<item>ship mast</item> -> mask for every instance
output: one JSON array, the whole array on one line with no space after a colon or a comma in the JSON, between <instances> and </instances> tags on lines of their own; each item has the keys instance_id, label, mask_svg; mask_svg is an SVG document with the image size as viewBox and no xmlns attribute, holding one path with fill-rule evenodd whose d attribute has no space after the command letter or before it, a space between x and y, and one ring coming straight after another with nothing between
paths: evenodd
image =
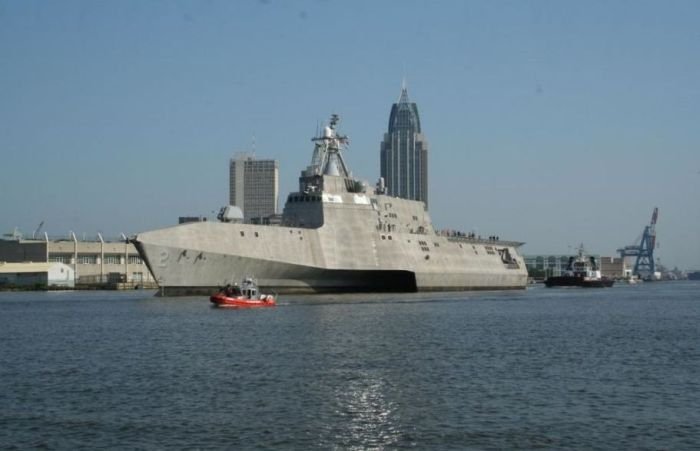
<instances>
[{"instance_id":1,"label":"ship mast","mask_svg":"<svg viewBox=\"0 0 700 451\"><path fill-rule=\"evenodd\" d=\"M338 114L332 114L329 125L324 127L322 135L312 138L315 146L311 164L307 170L307 175L328 175L346 177L351 177L351 173L348 169L343 159L342 152L349 144L349 138L345 135L341 135L337 133L336 128L340 120Z\"/></svg>"}]
</instances>

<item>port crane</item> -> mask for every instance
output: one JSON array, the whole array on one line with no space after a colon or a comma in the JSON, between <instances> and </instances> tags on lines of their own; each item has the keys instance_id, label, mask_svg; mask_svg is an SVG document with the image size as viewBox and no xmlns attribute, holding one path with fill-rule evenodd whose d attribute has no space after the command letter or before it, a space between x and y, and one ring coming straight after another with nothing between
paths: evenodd
<instances>
[{"instance_id":1,"label":"port crane","mask_svg":"<svg viewBox=\"0 0 700 451\"><path fill-rule=\"evenodd\" d=\"M32 235L32 239L35 239L38 234L41 230L44 224L44 221L42 220L34 231Z\"/></svg>"},{"instance_id":2,"label":"port crane","mask_svg":"<svg viewBox=\"0 0 700 451\"><path fill-rule=\"evenodd\" d=\"M638 244L626 246L617 250L623 260L627 257L636 257L633 271L633 275L640 277L647 276L653 277L655 272L654 251L656 244L656 233L655 228L658 217L658 208L655 207L652 215L650 224L645 227Z\"/></svg>"}]
</instances>

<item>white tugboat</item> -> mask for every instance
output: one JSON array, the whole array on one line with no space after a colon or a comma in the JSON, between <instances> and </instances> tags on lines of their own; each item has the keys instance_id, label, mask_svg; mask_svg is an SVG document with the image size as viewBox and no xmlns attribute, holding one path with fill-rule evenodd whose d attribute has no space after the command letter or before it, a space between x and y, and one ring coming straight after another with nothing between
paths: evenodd
<instances>
[{"instance_id":1,"label":"white tugboat","mask_svg":"<svg viewBox=\"0 0 700 451\"><path fill-rule=\"evenodd\" d=\"M566 271L560 276L549 277L545 281L546 287L573 287L596 288L610 287L614 284L614 280L602 276L599 266L594 257L590 257L586 256L583 246L581 245L576 256L570 257Z\"/></svg>"}]
</instances>

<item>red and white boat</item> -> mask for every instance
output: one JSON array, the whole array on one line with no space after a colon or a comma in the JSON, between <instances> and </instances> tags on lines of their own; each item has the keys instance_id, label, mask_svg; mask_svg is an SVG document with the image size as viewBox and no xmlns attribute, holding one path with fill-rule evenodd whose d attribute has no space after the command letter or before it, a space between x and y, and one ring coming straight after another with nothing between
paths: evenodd
<instances>
[{"instance_id":1,"label":"red and white boat","mask_svg":"<svg viewBox=\"0 0 700 451\"><path fill-rule=\"evenodd\" d=\"M249 308L274 307L276 304L275 296L271 294L259 294L257 285L252 278L245 278L239 287L236 283L234 286L229 285L211 296L210 300L215 306L225 308Z\"/></svg>"}]
</instances>

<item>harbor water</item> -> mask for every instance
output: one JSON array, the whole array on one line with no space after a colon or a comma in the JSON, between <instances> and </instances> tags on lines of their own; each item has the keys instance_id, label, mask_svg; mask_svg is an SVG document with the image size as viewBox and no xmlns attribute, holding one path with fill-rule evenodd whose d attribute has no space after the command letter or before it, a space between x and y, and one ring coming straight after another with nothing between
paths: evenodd
<instances>
[{"instance_id":1,"label":"harbor water","mask_svg":"<svg viewBox=\"0 0 700 451\"><path fill-rule=\"evenodd\" d=\"M115 292L52 292L0 293L0 449L400 449L700 449L700 281L678 281L615 286L607 289L549 289L539 286L514 292L307 296L282 297L276 309L226 310L211 308L206 297L156 298L151 291Z\"/></svg>"}]
</instances>

